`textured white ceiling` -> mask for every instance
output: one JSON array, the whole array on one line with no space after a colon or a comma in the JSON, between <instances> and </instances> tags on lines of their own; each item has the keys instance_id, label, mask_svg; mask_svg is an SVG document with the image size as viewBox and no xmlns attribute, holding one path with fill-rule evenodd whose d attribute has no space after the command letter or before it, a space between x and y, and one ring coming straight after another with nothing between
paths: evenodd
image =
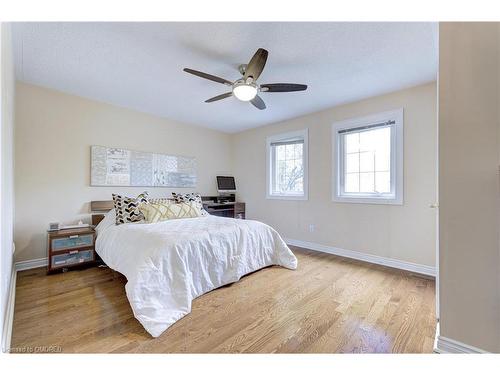
<instances>
[{"instance_id":1,"label":"textured white ceiling","mask_svg":"<svg viewBox=\"0 0 500 375\"><path fill-rule=\"evenodd\" d=\"M223 23L14 23L14 38L16 77L22 81L188 123L209 127L227 132L234 132L299 116L311 112L435 80L437 73L437 23ZM268 109L260 112L250 104L231 98L209 104L203 103L205 99L229 91L226 86L185 73L181 69L188 67L232 80L239 78L238 65L247 62L260 46L270 51L265 70L259 79L260 83L290 82L310 85L307 91L291 93L261 93Z\"/></svg>"}]
</instances>

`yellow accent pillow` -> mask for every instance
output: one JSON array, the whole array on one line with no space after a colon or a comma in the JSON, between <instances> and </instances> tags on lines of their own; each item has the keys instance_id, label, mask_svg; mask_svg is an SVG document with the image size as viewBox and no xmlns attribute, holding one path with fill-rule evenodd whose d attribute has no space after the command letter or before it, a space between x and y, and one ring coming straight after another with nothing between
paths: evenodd
<instances>
[{"instance_id":1,"label":"yellow accent pillow","mask_svg":"<svg viewBox=\"0 0 500 375\"><path fill-rule=\"evenodd\" d=\"M144 203L139 206L139 209L144 215L146 222L150 223L154 223L167 220L198 217L202 216L199 208L196 202L181 203L169 202L163 203Z\"/></svg>"}]
</instances>

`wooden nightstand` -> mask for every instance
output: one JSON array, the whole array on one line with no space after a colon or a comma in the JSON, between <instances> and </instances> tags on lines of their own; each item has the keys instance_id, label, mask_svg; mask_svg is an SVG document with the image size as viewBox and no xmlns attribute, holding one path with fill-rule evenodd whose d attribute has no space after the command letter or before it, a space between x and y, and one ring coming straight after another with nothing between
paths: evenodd
<instances>
[{"instance_id":1,"label":"wooden nightstand","mask_svg":"<svg viewBox=\"0 0 500 375\"><path fill-rule=\"evenodd\" d=\"M47 246L48 258L48 263L47 272L63 271L64 272L72 268L94 265L96 261L96 254L94 248L96 235L95 230L91 227L86 228L68 229L63 229L56 231L48 231L48 242Z\"/></svg>"}]
</instances>

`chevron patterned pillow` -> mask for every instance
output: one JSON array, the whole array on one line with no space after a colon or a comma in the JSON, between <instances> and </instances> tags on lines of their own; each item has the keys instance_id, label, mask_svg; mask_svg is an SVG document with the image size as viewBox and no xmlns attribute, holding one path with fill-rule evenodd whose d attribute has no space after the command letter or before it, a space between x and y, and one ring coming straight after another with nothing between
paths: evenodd
<instances>
[{"instance_id":1,"label":"chevron patterned pillow","mask_svg":"<svg viewBox=\"0 0 500 375\"><path fill-rule=\"evenodd\" d=\"M140 221L144 219L144 215L142 213L139 209L139 204L148 202L148 192L143 192L136 198L132 198L116 194L112 194L113 200L114 205L116 213L116 225L127 223Z\"/></svg>"},{"instance_id":2,"label":"chevron patterned pillow","mask_svg":"<svg viewBox=\"0 0 500 375\"><path fill-rule=\"evenodd\" d=\"M186 218L200 217L201 213L196 202L180 203L169 202L167 203L144 203L139 205L139 208L148 223L154 223L167 220Z\"/></svg>"},{"instance_id":3,"label":"chevron patterned pillow","mask_svg":"<svg viewBox=\"0 0 500 375\"><path fill-rule=\"evenodd\" d=\"M208 216L209 214L203 207L202 199L200 194L196 193L184 193L186 194L172 192L172 195L175 202L179 203L186 202L184 203L194 202L197 204L202 216Z\"/></svg>"}]
</instances>

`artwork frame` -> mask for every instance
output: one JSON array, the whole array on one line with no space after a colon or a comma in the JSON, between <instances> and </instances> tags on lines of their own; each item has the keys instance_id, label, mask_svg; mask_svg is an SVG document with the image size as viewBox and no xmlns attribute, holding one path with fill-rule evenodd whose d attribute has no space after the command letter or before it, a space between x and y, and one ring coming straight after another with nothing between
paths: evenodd
<instances>
[{"instance_id":1,"label":"artwork frame","mask_svg":"<svg viewBox=\"0 0 500 375\"><path fill-rule=\"evenodd\" d=\"M195 157L172 155L131 150L122 148L96 145L91 145L91 167L90 186L96 187L103 186L151 187L184 188L192 188L196 187L197 181L197 166Z\"/></svg>"}]
</instances>

